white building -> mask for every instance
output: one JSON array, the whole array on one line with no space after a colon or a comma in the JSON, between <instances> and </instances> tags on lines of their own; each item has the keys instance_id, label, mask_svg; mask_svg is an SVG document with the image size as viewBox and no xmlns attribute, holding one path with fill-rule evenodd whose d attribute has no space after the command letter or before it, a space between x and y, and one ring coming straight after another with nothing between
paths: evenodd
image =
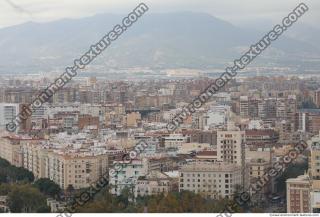
<instances>
[{"instance_id":1,"label":"white building","mask_svg":"<svg viewBox=\"0 0 320 217\"><path fill-rule=\"evenodd\" d=\"M164 136L164 140L165 148L168 149L176 149L184 143L186 143L188 141L188 137L184 136L181 134L170 134L169 136L165 137Z\"/></svg>"},{"instance_id":2,"label":"white building","mask_svg":"<svg viewBox=\"0 0 320 217\"><path fill-rule=\"evenodd\" d=\"M148 163L147 159L139 160L141 159L135 159L129 162L121 161L114 161L114 167L113 167L117 172L116 174L108 178L110 179L111 193L115 195L120 195L123 189L126 188L133 190L140 176L145 176L148 172ZM116 169L119 168L119 170Z\"/></svg>"},{"instance_id":3,"label":"white building","mask_svg":"<svg viewBox=\"0 0 320 217\"><path fill-rule=\"evenodd\" d=\"M6 125L14 120L19 113L19 104L9 103L0 103L0 129L5 130L6 130Z\"/></svg>"}]
</instances>

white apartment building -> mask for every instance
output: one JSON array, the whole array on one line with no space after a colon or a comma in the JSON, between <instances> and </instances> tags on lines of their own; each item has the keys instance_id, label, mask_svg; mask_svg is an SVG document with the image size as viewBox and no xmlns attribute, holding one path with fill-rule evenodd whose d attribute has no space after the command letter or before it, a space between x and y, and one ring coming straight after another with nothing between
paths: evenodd
<instances>
[{"instance_id":1,"label":"white apartment building","mask_svg":"<svg viewBox=\"0 0 320 217\"><path fill-rule=\"evenodd\" d=\"M186 190L201 194L213 198L220 198L218 197L227 198L232 198L232 196L235 192L236 185L242 186L241 167L233 164L225 163L201 162L196 162L198 163L193 163L182 166L179 172L180 176L179 185L179 192Z\"/></svg>"},{"instance_id":2,"label":"white apartment building","mask_svg":"<svg viewBox=\"0 0 320 217\"><path fill-rule=\"evenodd\" d=\"M213 105L207 113L207 117L206 126L207 128L212 127L217 127L225 125L227 121L227 119L229 115L230 110L230 106L218 105L214 106Z\"/></svg>"},{"instance_id":3,"label":"white apartment building","mask_svg":"<svg viewBox=\"0 0 320 217\"><path fill-rule=\"evenodd\" d=\"M109 178L110 179L111 193L115 195L120 195L122 191L124 188L128 188L133 190L140 176L145 176L148 172L148 163L147 159L144 158L143 160L137 159L133 159L133 160L129 162L121 161L114 161L114 168L116 169L117 173ZM119 169L117 171L117 168L121 168Z\"/></svg>"}]
</instances>

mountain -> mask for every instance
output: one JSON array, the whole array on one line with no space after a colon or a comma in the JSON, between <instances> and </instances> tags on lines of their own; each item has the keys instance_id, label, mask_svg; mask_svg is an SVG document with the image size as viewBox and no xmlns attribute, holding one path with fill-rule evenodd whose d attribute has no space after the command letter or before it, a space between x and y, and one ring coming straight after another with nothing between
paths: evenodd
<instances>
[{"instance_id":1,"label":"mountain","mask_svg":"<svg viewBox=\"0 0 320 217\"><path fill-rule=\"evenodd\" d=\"M229 62L239 57L250 45L259 41L270 29L266 29L265 33L254 30L240 28L220 19L203 13L179 12L180 13L146 14L134 24L101 55L91 64L104 69L117 67L122 68L133 67L170 68L186 67L193 68L200 68L223 67ZM74 59L80 57L90 46L98 41L117 24L121 23L123 15L105 14L101 14L90 17L77 19L65 19L47 23L38 23L30 22L11 27L0 29L0 73L18 73L60 70L72 64ZM302 59L311 56L319 56L320 48L312 45L306 41L294 39L282 35L268 50L255 60L255 64L288 65L299 65Z\"/></svg>"}]
</instances>

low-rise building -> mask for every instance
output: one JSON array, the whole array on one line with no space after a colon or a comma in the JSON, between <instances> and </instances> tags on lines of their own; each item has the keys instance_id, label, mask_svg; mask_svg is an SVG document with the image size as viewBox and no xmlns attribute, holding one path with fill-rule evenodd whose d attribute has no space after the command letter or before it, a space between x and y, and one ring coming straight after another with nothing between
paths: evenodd
<instances>
[{"instance_id":1,"label":"low-rise building","mask_svg":"<svg viewBox=\"0 0 320 217\"><path fill-rule=\"evenodd\" d=\"M232 198L235 191L237 185L242 186L241 167L234 164L223 163L201 162L196 162L198 163L193 163L182 166L180 170L179 191L191 191L195 193L199 193L212 198Z\"/></svg>"},{"instance_id":2,"label":"low-rise building","mask_svg":"<svg viewBox=\"0 0 320 217\"><path fill-rule=\"evenodd\" d=\"M139 177L135 186L135 191L134 193L135 197L142 196L147 196L161 194L166 194L172 190L173 183L173 179L171 178L167 175L159 171L151 171L151 172L144 176Z\"/></svg>"}]
</instances>

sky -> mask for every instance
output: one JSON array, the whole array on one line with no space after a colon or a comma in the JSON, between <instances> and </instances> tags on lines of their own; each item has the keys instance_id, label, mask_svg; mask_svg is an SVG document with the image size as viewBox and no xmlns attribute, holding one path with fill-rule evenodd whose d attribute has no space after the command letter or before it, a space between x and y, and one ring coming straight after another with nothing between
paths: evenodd
<instances>
[{"instance_id":1,"label":"sky","mask_svg":"<svg viewBox=\"0 0 320 217\"><path fill-rule=\"evenodd\" d=\"M202 12L207 13L240 26L250 25L258 23L266 23L275 24L279 22L302 1L294 0L144 0L143 2L149 6L149 13L156 13L182 11ZM47 22L65 18L78 18L90 16L101 13L127 14L141 2L136 0L0 0L0 28L24 23L29 21L38 22ZM304 0L303 2L308 5L309 11L300 22L319 28L318 23L320 19L320 0Z\"/></svg>"}]
</instances>

